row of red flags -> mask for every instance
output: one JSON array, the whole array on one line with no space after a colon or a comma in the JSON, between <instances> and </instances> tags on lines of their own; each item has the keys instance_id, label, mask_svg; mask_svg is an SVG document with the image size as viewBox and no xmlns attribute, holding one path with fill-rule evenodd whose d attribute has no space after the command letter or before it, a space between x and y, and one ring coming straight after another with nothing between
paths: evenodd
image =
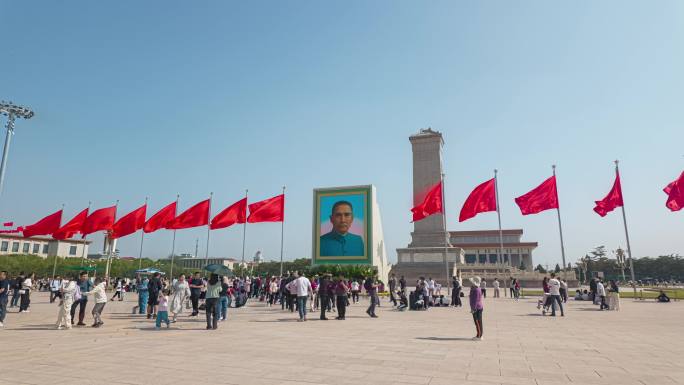
<instances>
[{"instance_id":1,"label":"row of red flags","mask_svg":"<svg viewBox=\"0 0 684 385\"><path fill-rule=\"evenodd\" d=\"M32 225L22 227L22 232L25 237L40 235L51 235L55 239L68 239L79 233L84 237L89 234L99 231L108 231L111 238L120 238L134 233L142 229L146 234L163 229L177 230L209 225L210 229L214 230L228 227L234 224L265 222L280 222L284 220L285 195L281 194L272 198L249 204L246 197L236 202L223 210L210 220L211 199L207 199L198 203L177 215L177 201L169 204L146 220L147 203L116 220L116 206L101 208L89 213L89 209L84 209L64 225L61 224L63 209L45 217ZM246 215L249 208L249 216Z\"/></svg>"},{"instance_id":2,"label":"row of red flags","mask_svg":"<svg viewBox=\"0 0 684 385\"><path fill-rule=\"evenodd\" d=\"M556 176L554 175L529 192L514 199L523 215L535 214L550 209L559 208L559 203L556 180ZM497 211L496 186L496 179L494 178L479 185L470 193L461 210L459 217L459 223L474 217L479 213ZM430 215L443 212L442 191L442 183L440 182L430 188L422 203L411 209L413 216L413 222L418 221ZM603 199L595 202L594 212L603 217L616 208L624 206L619 171L616 169L616 177L612 189ZM667 185L663 190L667 195L666 207L673 211L680 211L684 206L684 171L678 179Z\"/></svg>"}]
</instances>

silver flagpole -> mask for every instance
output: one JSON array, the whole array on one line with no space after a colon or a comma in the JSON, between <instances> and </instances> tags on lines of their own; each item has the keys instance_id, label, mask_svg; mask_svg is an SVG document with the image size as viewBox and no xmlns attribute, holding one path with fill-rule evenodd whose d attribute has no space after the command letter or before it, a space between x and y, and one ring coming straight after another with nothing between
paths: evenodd
<instances>
[{"instance_id":1,"label":"silver flagpole","mask_svg":"<svg viewBox=\"0 0 684 385\"><path fill-rule=\"evenodd\" d=\"M57 261L58 257L56 254L55 257L53 268L52 279L54 280L56 272ZM61 219L63 216L63 211L65 206L64 202L61 209L62 213L62 214L60 218L60 224L58 228L61 228Z\"/></svg>"},{"instance_id":2,"label":"silver flagpole","mask_svg":"<svg viewBox=\"0 0 684 385\"><path fill-rule=\"evenodd\" d=\"M87 240L86 241L87 235L85 235L82 240L83 243L82 248L82 259L81 263L82 265L84 264L85 256L85 248ZM89 201L87 211L87 215L91 214L90 213L90 210L89 212L92 203L93 202Z\"/></svg>"},{"instance_id":3,"label":"silver flagpole","mask_svg":"<svg viewBox=\"0 0 684 385\"><path fill-rule=\"evenodd\" d=\"M284 208L284 202L283 204L283 215L281 225L281 240L280 261L280 275L282 278L283 272L283 261L284 239L284 225L285 221ZM284 197L286 186L283 186L282 189L283 199L285 198Z\"/></svg>"},{"instance_id":4,"label":"silver flagpole","mask_svg":"<svg viewBox=\"0 0 684 385\"><path fill-rule=\"evenodd\" d=\"M143 228L142 230L141 235L140 249L139 254L139 269L143 268L142 267L142 257L143 249L144 237L145 233ZM145 200L145 205L146 207L148 203L148 197L146 197ZM146 208L147 211L147 206Z\"/></svg>"},{"instance_id":5,"label":"silver flagpole","mask_svg":"<svg viewBox=\"0 0 684 385\"><path fill-rule=\"evenodd\" d=\"M504 263L503 237L500 210L499 198L498 183L498 170L496 169L494 170L495 178L495 194L497 214L498 218L499 234L499 265ZM509 254L509 265L512 265L511 257ZM506 290L503 291L506 292ZM498 272L498 267L497 270Z\"/></svg>"},{"instance_id":6,"label":"silver flagpole","mask_svg":"<svg viewBox=\"0 0 684 385\"><path fill-rule=\"evenodd\" d=\"M560 206L558 203L557 212L560 238L561 246L562 260L563 266L562 270L563 274L563 277L566 278L566 274L565 273L567 265L566 264L563 235L562 231L561 218L559 206ZM552 165L553 175L554 176L556 176L556 171L555 173L556 165ZM557 183L556 185L556 196L557 194Z\"/></svg>"},{"instance_id":7,"label":"silver flagpole","mask_svg":"<svg viewBox=\"0 0 684 385\"><path fill-rule=\"evenodd\" d=\"M636 284L635 275L632 256L627 224L626 220L626 216L624 204L624 196L623 199L623 203L621 207L622 211L623 221L626 239L627 245L627 250L630 263L630 268L632 284L633 289L634 293L634 297L636 300ZM615 160L615 167L616 177L620 176L619 175L619 165L618 167L619 160Z\"/></svg>"},{"instance_id":8,"label":"silver flagpole","mask_svg":"<svg viewBox=\"0 0 684 385\"><path fill-rule=\"evenodd\" d=\"M246 219L243 225L243 231L242 250L242 264L244 264L245 260L245 253L246 233L246 228L247 222ZM245 199L247 199L248 195L248 189L246 189L245 192Z\"/></svg>"},{"instance_id":9,"label":"silver flagpole","mask_svg":"<svg viewBox=\"0 0 684 385\"><path fill-rule=\"evenodd\" d=\"M448 292L449 284L449 280L451 276L449 269L448 256L449 234L447 230L446 220L445 199L444 200L445 192L445 188L444 184L445 174L441 172L441 178L440 182L441 186L442 213L443 230L445 234L444 245L444 257L446 277L445 280L445 286Z\"/></svg>"},{"instance_id":10,"label":"silver flagpole","mask_svg":"<svg viewBox=\"0 0 684 385\"><path fill-rule=\"evenodd\" d=\"M172 243L171 256L171 260L170 275L169 279L172 280L173 278L173 272L175 257L175 247L176 235L176 231L174 228L173 233ZM174 214L174 218L177 214L177 209L180 195L178 194L177 193L176 208L175 212Z\"/></svg>"},{"instance_id":11,"label":"silver flagpole","mask_svg":"<svg viewBox=\"0 0 684 385\"><path fill-rule=\"evenodd\" d=\"M112 250L113 246L113 241L110 237L111 233L106 233L105 237L105 241L107 244L107 258L105 278L105 287L109 287L109 276L111 265ZM119 201L117 198L115 206L115 211L114 222L116 222L116 216L118 209L118 205Z\"/></svg>"},{"instance_id":12,"label":"silver flagpole","mask_svg":"<svg viewBox=\"0 0 684 385\"><path fill-rule=\"evenodd\" d=\"M209 202L209 206L208 211L209 217L207 225L207 241L206 245L205 262L205 267L208 263L209 246L210 236L210 232L211 228L210 224L211 220L211 201L213 196L213 192L210 193Z\"/></svg>"}]
</instances>

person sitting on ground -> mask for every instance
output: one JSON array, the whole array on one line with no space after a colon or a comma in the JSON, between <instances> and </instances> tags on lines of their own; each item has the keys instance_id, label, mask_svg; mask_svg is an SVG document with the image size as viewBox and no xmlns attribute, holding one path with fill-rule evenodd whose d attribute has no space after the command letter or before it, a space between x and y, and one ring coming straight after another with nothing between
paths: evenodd
<instances>
[{"instance_id":1,"label":"person sitting on ground","mask_svg":"<svg viewBox=\"0 0 684 385\"><path fill-rule=\"evenodd\" d=\"M656 298L656 301L658 302L667 303L665 302L670 302L670 299L663 290L660 290L659 294Z\"/></svg>"},{"instance_id":2,"label":"person sitting on ground","mask_svg":"<svg viewBox=\"0 0 684 385\"><path fill-rule=\"evenodd\" d=\"M574 300L579 301L583 300L582 298L582 294L581 290L577 289L576 292L574 299Z\"/></svg>"},{"instance_id":3,"label":"person sitting on ground","mask_svg":"<svg viewBox=\"0 0 684 385\"><path fill-rule=\"evenodd\" d=\"M396 310L403 311L408 307L408 300L403 290L397 290L397 295L399 299L399 304Z\"/></svg>"},{"instance_id":4,"label":"person sitting on ground","mask_svg":"<svg viewBox=\"0 0 684 385\"><path fill-rule=\"evenodd\" d=\"M583 292L582 296L582 300L584 301L588 301L590 300L590 296L588 290L585 289Z\"/></svg>"}]
</instances>

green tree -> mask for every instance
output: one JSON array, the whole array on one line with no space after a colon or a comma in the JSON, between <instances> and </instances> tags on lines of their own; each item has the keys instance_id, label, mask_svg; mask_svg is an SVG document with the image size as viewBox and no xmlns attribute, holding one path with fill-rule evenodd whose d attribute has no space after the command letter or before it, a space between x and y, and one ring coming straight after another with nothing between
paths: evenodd
<instances>
[{"instance_id":1,"label":"green tree","mask_svg":"<svg viewBox=\"0 0 684 385\"><path fill-rule=\"evenodd\" d=\"M559 264L556 264L554 271L556 273L560 273L561 269Z\"/></svg>"},{"instance_id":2,"label":"green tree","mask_svg":"<svg viewBox=\"0 0 684 385\"><path fill-rule=\"evenodd\" d=\"M544 269L544 267L540 264L538 264L535 268L534 270L539 272L542 273L547 273L546 269Z\"/></svg>"}]
</instances>

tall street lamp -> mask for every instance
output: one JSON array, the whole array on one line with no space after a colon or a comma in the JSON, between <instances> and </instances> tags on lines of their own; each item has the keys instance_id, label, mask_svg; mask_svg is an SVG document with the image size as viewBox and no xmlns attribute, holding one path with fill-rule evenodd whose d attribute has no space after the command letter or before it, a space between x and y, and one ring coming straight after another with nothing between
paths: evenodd
<instances>
[{"instance_id":1,"label":"tall street lamp","mask_svg":"<svg viewBox=\"0 0 684 385\"><path fill-rule=\"evenodd\" d=\"M0 101L0 115L4 115L8 117L6 128L7 128L6 138L3 150L2 160L0 164L0 193L1 195L4 182L5 173L9 149L12 135L14 134L14 126L15 118L19 118L30 119L35 114L30 108L16 105L11 102Z\"/></svg>"}]
</instances>

